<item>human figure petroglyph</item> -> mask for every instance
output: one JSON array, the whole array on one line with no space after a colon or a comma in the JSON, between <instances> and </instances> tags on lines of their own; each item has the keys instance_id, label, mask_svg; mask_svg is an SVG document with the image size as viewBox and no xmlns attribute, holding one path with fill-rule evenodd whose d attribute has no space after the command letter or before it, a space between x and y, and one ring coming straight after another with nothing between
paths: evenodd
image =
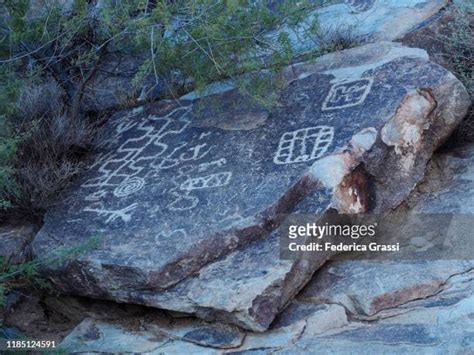
<instances>
[{"instance_id":1,"label":"human figure petroglyph","mask_svg":"<svg viewBox=\"0 0 474 355\"><path fill-rule=\"evenodd\" d=\"M329 126L316 126L296 130L292 132L286 132L281 136L276 153L273 160L275 164L284 164L299 163L316 159L325 154L333 140L334 134L333 128Z\"/></svg>"},{"instance_id":2,"label":"human figure petroglyph","mask_svg":"<svg viewBox=\"0 0 474 355\"><path fill-rule=\"evenodd\" d=\"M340 82L333 84L329 92L322 105L322 110L330 110L341 109L362 104L365 100L370 92L372 86L373 80L372 78L363 78L361 79L351 80Z\"/></svg>"},{"instance_id":3,"label":"human figure petroglyph","mask_svg":"<svg viewBox=\"0 0 474 355\"><path fill-rule=\"evenodd\" d=\"M98 208L88 207L84 208L84 211L89 212L94 212L100 215L104 215L109 216L104 223L110 223L114 221L119 218L124 222L128 222L131 220L132 212L138 205L138 203L134 203L130 205L121 209L114 210L103 208L103 206Z\"/></svg>"}]
</instances>

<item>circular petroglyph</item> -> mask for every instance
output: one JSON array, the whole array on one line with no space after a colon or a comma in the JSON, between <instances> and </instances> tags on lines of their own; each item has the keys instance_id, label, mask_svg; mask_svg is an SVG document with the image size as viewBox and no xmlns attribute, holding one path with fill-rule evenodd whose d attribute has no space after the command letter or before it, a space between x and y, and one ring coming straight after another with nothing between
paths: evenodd
<instances>
[{"instance_id":1,"label":"circular petroglyph","mask_svg":"<svg viewBox=\"0 0 474 355\"><path fill-rule=\"evenodd\" d=\"M138 191L143 188L145 182L144 179L137 177L133 177L126 180L119 185L114 191L114 195L117 197L124 197L132 194Z\"/></svg>"}]
</instances>

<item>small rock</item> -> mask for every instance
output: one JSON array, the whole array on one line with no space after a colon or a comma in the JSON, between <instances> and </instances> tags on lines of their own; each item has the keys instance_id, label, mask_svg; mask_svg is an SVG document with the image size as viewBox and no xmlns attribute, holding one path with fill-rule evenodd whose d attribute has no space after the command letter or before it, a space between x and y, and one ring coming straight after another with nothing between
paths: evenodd
<instances>
[{"instance_id":1,"label":"small rock","mask_svg":"<svg viewBox=\"0 0 474 355\"><path fill-rule=\"evenodd\" d=\"M90 319L86 319L77 326L61 343L60 347L72 352L88 352L111 353L131 352L138 353L154 351L169 341L168 338L145 331L135 332L127 331L121 327Z\"/></svg>"}]
</instances>

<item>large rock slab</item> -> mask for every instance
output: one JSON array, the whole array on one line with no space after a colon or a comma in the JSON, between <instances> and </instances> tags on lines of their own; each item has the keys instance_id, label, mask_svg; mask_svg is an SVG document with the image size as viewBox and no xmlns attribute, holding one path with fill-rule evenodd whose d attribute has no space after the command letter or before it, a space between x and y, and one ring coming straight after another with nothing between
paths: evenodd
<instances>
[{"instance_id":1,"label":"large rock slab","mask_svg":"<svg viewBox=\"0 0 474 355\"><path fill-rule=\"evenodd\" d=\"M182 337L176 337L171 334L182 331L181 323L166 325L154 324L149 320L141 321L141 329L131 329L116 321L103 321L92 319L86 319L71 332L59 346L72 352L99 352L103 353L134 352L145 349L152 354L170 354L190 352L194 354L258 354L279 353L283 354L306 353L357 353L370 354L391 353L399 354L468 353L472 352L474 345L472 341L474 302L472 294L474 290L473 271L466 271L459 274L454 274L446 279L443 286L438 293L406 303L398 307L389 308L380 312L379 317L368 322L360 322L352 317L348 320L343 306L334 304L309 304L293 303L281 314L268 331L261 333L246 332L241 342L235 342L231 348L222 348L221 344L199 345ZM202 322L189 319L184 321L190 327L202 328ZM124 318L125 323L134 323L131 318ZM209 326L219 327L218 323Z\"/></svg>"},{"instance_id":2,"label":"large rock slab","mask_svg":"<svg viewBox=\"0 0 474 355\"><path fill-rule=\"evenodd\" d=\"M426 298L436 294L441 290L447 279L453 275L464 272L474 267L474 260L427 260L405 261L355 261L341 261L330 263L318 272L297 298L299 302L316 303L334 303L342 305L354 316L362 317L373 316L384 309L397 307L413 300Z\"/></svg>"},{"instance_id":3,"label":"large rock slab","mask_svg":"<svg viewBox=\"0 0 474 355\"><path fill-rule=\"evenodd\" d=\"M337 39L349 38L353 40L373 41L394 40L399 38L413 30L424 26L432 17L437 15L449 2L445 0L431 0L427 1L419 0L338 0L334 1L328 0L314 0L313 3L323 4L307 16L308 23L317 18L320 29L316 37L306 36L303 32L294 34L290 37L297 48L306 49L312 49L328 44Z\"/></svg>"},{"instance_id":4,"label":"large rock slab","mask_svg":"<svg viewBox=\"0 0 474 355\"><path fill-rule=\"evenodd\" d=\"M82 245L93 236L101 236L101 245L59 265L52 265L43 270L63 292L194 313L205 319L219 319L259 331L267 328L275 316L330 255L302 254L295 260L279 260L276 229L286 214L294 211L323 214L330 209L343 213L380 212L400 204L423 176L426 163L434 151L451 132L467 111L469 99L465 89L451 73L429 61L425 52L384 42L327 55L314 62L295 65L285 71L286 86L281 95L281 107L269 113L241 96L231 87L208 97L189 95L178 101L164 101L114 115L106 129L109 135L102 151L90 165L88 173L69 190L63 203L48 212L43 227L33 242L33 251L38 258L58 248ZM230 292L235 287L240 293Z\"/></svg>"}]
</instances>

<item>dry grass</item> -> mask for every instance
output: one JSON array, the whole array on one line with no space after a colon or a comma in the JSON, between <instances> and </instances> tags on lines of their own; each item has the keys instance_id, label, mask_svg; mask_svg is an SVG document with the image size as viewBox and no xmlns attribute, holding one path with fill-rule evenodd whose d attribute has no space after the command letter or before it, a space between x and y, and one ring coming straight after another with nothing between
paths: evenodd
<instances>
[{"instance_id":1,"label":"dry grass","mask_svg":"<svg viewBox=\"0 0 474 355\"><path fill-rule=\"evenodd\" d=\"M447 23L445 32L433 40L441 42L443 50L437 54L441 59L442 64L454 73L463 83L466 87L473 101L474 99L474 5L466 6L457 5L452 5L453 19ZM455 131L450 139L447 143L450 146L458 146L470 143L474 143L474 108L472 105L467 116Z\"/></svg>"},{"instance_id":2,"label":"dry grass","mask_svg":"<svg viewBox=\"0 0 474 355\"><path fill-rule=\"evenodd\" d=\"M27 215L35 217L41 217L46 209L54 203L59 191L65 188L74 176L82 170L84 155L94 148L99 137L97 125L92 124L84 117L78 120L69 120L61 99L61 90L54 84L38 86L34 85L25 86L18 102L18 114L14 123L22 136L14 162L17 190L14 196L9 196L15 208L8 211L9 215Z\"/></svg>"},{"instance_id":3,"label":"dry grass","mask_svg":"<svg viewBox=\"0 0 474 355\"><path fill-rule=\"evenodd\" d=\"M410 33L401 40L407 46L425 49L429 54L431 60L443 66L449 70L459 78L467 89L472 99L474 99L474 2L467 0L458 0L450 3L446 9L437 19L420 30ZM468 114L464 120L446 143L443 148L449 148L468 144L474 142L474 109L471 107Z\"/></svg>"},{"instance_id":4,"label":"dry grass","mask_svg":"<svg viewBox=\"0 0 474 355\"><path fill-rule=\"evenodd\" d=\"M338 26L336 25L329 28L321 28L316 31L314 35L315 37L315 43L317 43L320 48L320 54L324 54L342 50L352 48L361 45L363 42L361 38L356 36L355 33L357 33L355 27L351 26L344 25Z\"/></svg>"}]
</instances>

